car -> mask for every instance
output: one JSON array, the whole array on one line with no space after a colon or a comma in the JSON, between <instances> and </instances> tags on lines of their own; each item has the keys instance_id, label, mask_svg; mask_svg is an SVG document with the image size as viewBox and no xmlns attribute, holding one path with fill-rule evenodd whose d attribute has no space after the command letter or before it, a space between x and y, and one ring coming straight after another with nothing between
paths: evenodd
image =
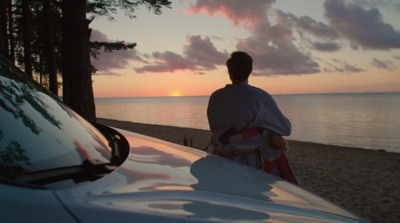
<instances>
[{"instance_id":1,"label":"car","mask_svg":"<svg viewBox=\"0 0 400 223\"><path fill-rule=\"evenodd\" d=\"M0 211L1 222L164 222L335 222L368 222L364 218L298 186L260 171L221 157L209 154L202 151L171 143L158 139L86 121L56 97L47 91L16 67L1 57L0 64Z\"/></svg>"}]
</instances>

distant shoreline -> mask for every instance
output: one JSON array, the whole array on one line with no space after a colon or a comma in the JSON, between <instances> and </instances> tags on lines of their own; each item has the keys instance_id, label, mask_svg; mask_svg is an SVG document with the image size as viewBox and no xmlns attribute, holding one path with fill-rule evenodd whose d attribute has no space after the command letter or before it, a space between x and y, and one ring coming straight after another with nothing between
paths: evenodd
<instances>
[{"instance_id":1,"label":"distant shoreline","mask_svg":"<svg viewBox=\"0 0 400 223\"><path fill-rule=\"evenodd\" d=\"M300 93L294 94L296 93L278 94L271 94L272 96L289 95L331 95L350 94L400 94L400 92L396 91L392 91L394 92L341 92L321 93ZM173 97L208 97L211 95L183 95L181 96L130 96L110 97L95 97L95 99L103 99L122 98L159 98L168 97L166 98Z\"/></svg>"},{"instance_id":2,"label":"distant shoreline","mask_svg":"<svg viewBox=\"0 0 400 223\"><path fill-rule=\"evenodd\" d=\"M396 153L358 148L328 145L308 142L304 142L289 140L289 145L290 149L287 155L290 163L296 175L300 180L303 187L351 210L373 222L400 222L400 153ZM114 120L110 119L98 118L99 123L118 128L157 138L182 145L184 144L184 138L189 139L192 143L192 147L203 150L209 143L211 132L206 130L150 124L146 124Z\"/></svg>"}]
</instances>

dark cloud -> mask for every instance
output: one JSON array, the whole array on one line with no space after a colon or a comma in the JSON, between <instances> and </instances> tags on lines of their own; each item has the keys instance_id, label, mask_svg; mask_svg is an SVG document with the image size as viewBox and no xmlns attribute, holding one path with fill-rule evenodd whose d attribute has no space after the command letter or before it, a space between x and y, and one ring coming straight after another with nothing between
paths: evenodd
<instances>
[{"instance_id":1,"label":"dark cloud","mask_svg":"<svg viewBox=\"0 0 400 223\"><path fill-rule=\"evenodd\" d=\"M342 73L346 72L344 68L336 66L332 66L330 67L326 67L322 69L325 73L329 73L336 72Z\"/></svg>"},{"instance_id":2,"label":"dark cloud","mask_svg":"<svg viewBox=\"0 0 400 223\"><path fill-rule=\"evenodd\" d=\"M249 52L254 59L254 75L262 76L265 75L271 75L282 74L286 75L295 74L306 74L315 73L320 72L318 63L311 60L310 56L299 51L290 41L286 41L278 42L277 45L270 45L264 41L256 38L249 38L239 42L237 46L238 50Z\"/></svg>"},{"instance_id":3,"label":"dark cloud","mask_svg":"<svg viewBox=\"0 0 400 223\"><path fill-rule=\"evenodd\" d=\"M355 4L350 3L346 4L344 0L326 0L324 5L325 9L325 15L328 19L331 25L343 35L354 43L358 44L364 48L371 49L377 49L388 50L394 48L400 48L400 32L396 31L391 25L384 22L382 16L377 8L372 8L367 10Z\"/></svg>"},{"instance_id":4,"label":"dark cloud","mask_svg":"<svg viewBox=\"0 0 400 223\"><path fill-rule=\"evenodd\" d=\"M309 33L321 38L332 39L336 39L340 36L339 35L336 30L321 22L319 22L307 16L303 16L296 20L296 23L298 26L300 28L307 31Z\"/></svg>"},{"instance_id":5,"label":"dark cloud","mask_svg":"<svg viewBox=\"0 0 400 223\"><path fill-rule=\"evenodd\" d=\"M339 72L352 73L356 73L365 71L365 69L360 68L355 65L352 65L346 62L347 61L342 61L334 58L334 59L331 60L334 62L334 65L331 65L332 68L327 68L327 70Z\"/></svg>"},{"instance_id":6,"label":"dark cloud","mask_svg":"<svg viewBox=\"0 0 400 223\"><path fill-rule=\"evenodd\" d=\"M139 54L134 48L129 50L124 50L109 52L100 51L100 55L97 56L97 59L92 57L91 60L92 65L97 69L96 75L121 75L112 71L115 69L122 69L129 68L130 62L135 61L144 61ZM107 42L112 41L104 34L99 31L94 29L92 30L91 41Z\"/></svg>"},{"instance_id":7,"label":"dark cloud","mask_svg":"<svg viewBox=\"0 0 400 223\"><path fill-rule=\"evenodd\" d=\"M343 66L344 70L351 73L355 73L365 71L364 69L357 67L353 65L348 64L344 64Z\"/></svg>"},{"instance_id":8,"label":"dark cloud","mask_svg":"<svg viewBox=\"0 0 400 223\"><path fill-rule=\"evenodd\" d=\"M197 66L201 67L206 70L211 70L216 68L216 65L223 65L226 61L228 56L227 52L219 52L208 37L201 39L201 36L188 36L186 41L190 44L184 46L184 54L187 59L193 61Z\"/></svg>"},{"instance_id":9,"label":"dark cloud","mask_svg":"<svg viewBox=\"0 0 400 223\"><path fill-rule=\"evenodd\" d=\"M339 44L335 43L327 43L317 42L313 42L312 45L313 49L323 52L332 52L339 51L341 48Z\"/></svg>"},{"instance_id":10,"label":"dark cloud","mask_svg":"<svg viewBox=\"0 0 400 223\"><path fill-rule=\"evenodd\" d=\"M285 24L291 28L294 28L299 30L303 32L306 32L316 37L323 39L334 40L339 38L339 33L334 29L328 25L321 22L319 22L307 16L297 17L290 13L286 13L280 10L275 10L278 16L278 23L283 24Z\"/></svg>"},{"instance_id":11,"label":"dark cloud","mask_svg":"<svg viewBox=\"0 0 400 223\"><path fill-rule=\"evenodd\" d=\"M184 46L183 56L169 51L163 52L155 52L148 58L154 62L151 64L135 69L135 71L139 73L152 72L172 72L180 70L191 70L199 74L203 74L203 72L215 69L217 65L223 65L228 57L228 53L224 51L220 52L216 48L208 37L203 38L202 40L201 36L187 36L187 45Z\"/></svg>"},{"instance_id":12,"label":"dark cloud","mask_svg":"<svg viewBox=\"0 0 400 223\"><path fill-rule=\"evenodd\" d=\"M152 72L156 73L167 72L173 72L177 70L192 69L195 67L192 63L185 58L180 55L173 52L167 51L162 53L158 52L153 53L151 57L155 62L153 64L144 66L139 68L135 68L135 71L138 73Z\"/></svg>"},{"instance_id":13,"label":"dark cloud","mask_svg":"<svg viewBox=\"0 0 400 223\"><path fill-rule=\"evenodd\" d=\"M384 61L374 58L371 61L371 65L374 67L381 69L385 69L387 70L392 71L396 68L392 61L386 60Z\"/></svg>"},{"instance_id":14,"label":"dark cloud","mask_svg":"<svg viewBox=\"0 0 400 223\"><path fill-rule=\"evenodd\" d=\"M391 10L396 11L400 10L400 2L397 0L378 0L380 1L374 0L351 0L356 4L365 7L375 8L379 6L388 10Z\"/></svg>"},{"instance_id":15,"label":"dark cloud","mask_svg":"<svg viewBox=\"0 0 400 223\"><path fill-rule=\"evenodd\" d=\"M290 30L289 32L293 32L291 30L297 30L303 42L311 49L323 52L333 52L337 51L341 49L339 43L331 42L339 38L339 33L335 30L330 27L326 24L317 21L307 16L297 17L293 14L284 12L280 10L276 9L275 11L277 15L277 23L282 26L286 27L287 30ZM318 40L312 40L316 38Z\"/></svg>"}]
</instances>

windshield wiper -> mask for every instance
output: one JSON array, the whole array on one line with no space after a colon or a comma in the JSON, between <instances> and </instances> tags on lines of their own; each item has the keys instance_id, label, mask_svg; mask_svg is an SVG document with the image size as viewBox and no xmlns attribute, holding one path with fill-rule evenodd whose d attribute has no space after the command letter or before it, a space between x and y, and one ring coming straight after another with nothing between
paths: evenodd
<instances>
[{"instance_id":1,"label":"windshield wiper","mask_svg":"<svg viewBox=\"0 0 400 223\"><path fill-rule=\"evenodd\" d=\"M36 184L43 185L59 181L70 179L74 180L75 182L92 181L97 179L111 172L117 168L121 163L105 163L95 159L90 160L88 159L83 161L82 165L69 166L42 170L36 171L24 172L16 176L15 180L20 183Z\"/></svg>"},{"instance_id":2,"label":"windshield wiper","mask_svg":"<svg viewBox=\"0 0 400 223\"><path fill-rule=\"evenodd\" d=\"M110 141L110 145L111 143L113 144L109 146L111 146L112 150L111 162L114 162L120 160L121 158L119 144L120 139L118 135L109 135Z\"/></svg>"},{"instance_id":3,"label":"windshield wiper","mask_svg":"<svg viewBox=\"0 0 400 223\"><path fill-rule=\"evenodd\" d=\"M95 126L107 139L111 148L111 162L118 162L122 163L127 157L130 151L129 143L127 141L124 136L117 131L107 126L105 126L95 122L91 122L91 124Z\"/></svg>"}]
</instances>

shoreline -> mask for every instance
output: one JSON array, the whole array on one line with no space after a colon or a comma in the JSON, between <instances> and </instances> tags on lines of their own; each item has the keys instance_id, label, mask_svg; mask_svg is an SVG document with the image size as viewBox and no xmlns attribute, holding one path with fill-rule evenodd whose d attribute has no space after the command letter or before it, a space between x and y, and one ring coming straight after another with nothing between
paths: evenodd
<instances>
[{"instance_id":1,"label":"shoreline","mask_svg":"<svg viewBox=\"0 0 400 223\"><path fill-rule=\"evenodd\" d=\"M288 151L287 156L292 168L299 179L303 188L320 195L360 215L373 222L400 222L400 153L386 152L386 151L357 148L288 140L290 150ZM183 145L185 137L191 147L202 150L206 148L210 141L211 133L209 130L204 130L180 127L138 123L108 119L98 118L98 123L134 132L171 142Z\"/></svg>"}]
</instances>

